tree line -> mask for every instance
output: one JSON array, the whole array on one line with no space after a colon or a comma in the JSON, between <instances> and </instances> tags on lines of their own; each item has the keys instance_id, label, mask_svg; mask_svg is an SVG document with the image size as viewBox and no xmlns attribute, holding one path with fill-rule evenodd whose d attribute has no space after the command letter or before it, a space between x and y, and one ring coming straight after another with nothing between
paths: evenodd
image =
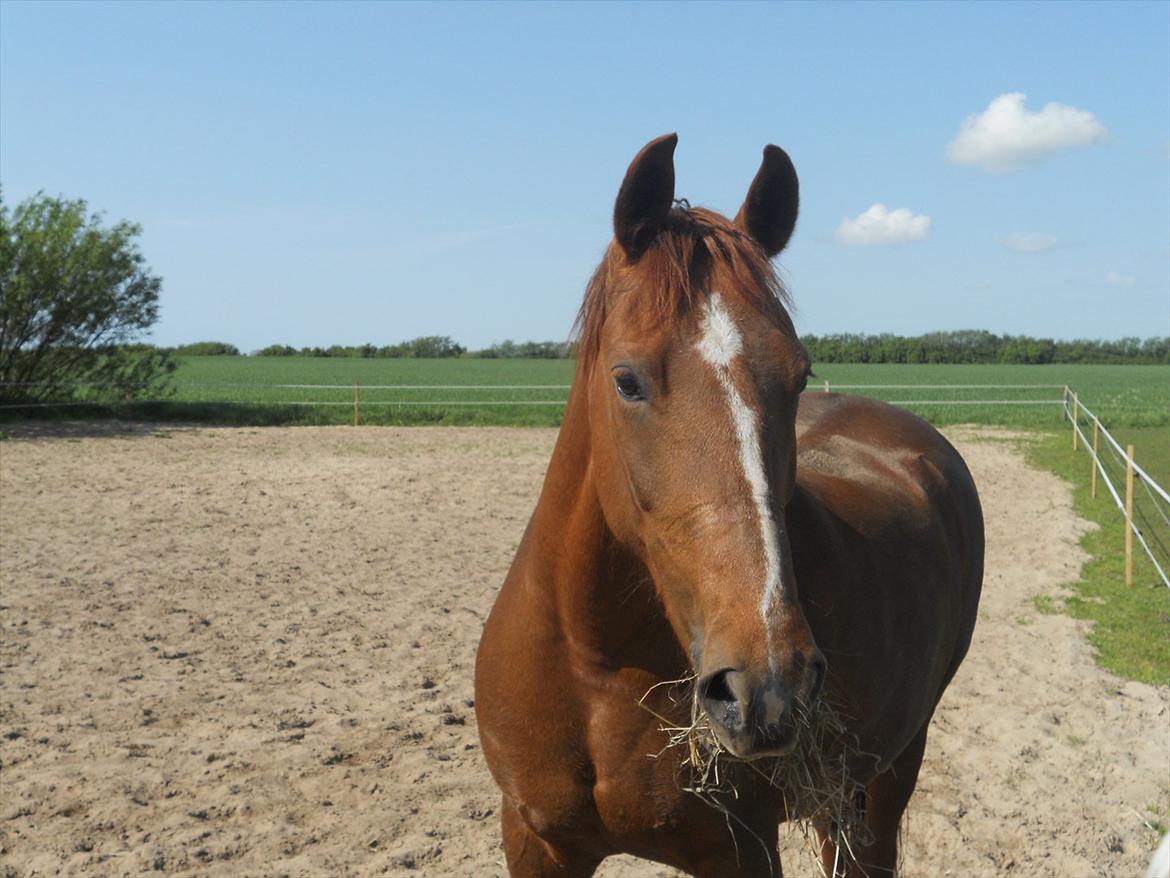
<instances>
[{"instance_id":1,"label":"tree line","mask_svg":"<svg viewBox=\"0 0 1170 878\"><path fill-rule=\"evenodd\" d=\"M802 340L814 363L994 364L1170 364L1170 335L1143 339L1134 337L1115 340L1059 340L1026 336L1000 335L978 329L947 332L935 332L917 336L851 334L805 335Z\"/></svg>"},{"instance_id":2,"label":"tree line","mask_svg":"<svg viewBox=\"0 0 1170 878\"><path fill-rule=\"evenodd\" d=\"M576 345L567 342L539 341L518 342L507 340L479 350L471 350L457 343L449 336L424 336L395 344L379 346L371 343L360 345L305 346L300 348L283 344L273 344L252 352L250 356L273 357L392 358L428 358L525 359L565 359L575 357ZM177 356L246 356L237 346L225 342L205 341L164 349Z\"/></svg>"},{"instance_id":3,"label":"tree line","mask_svg":"<svg viewBox=\"0 0 1170 878\"><path fill-rule=\"evenodd\" d=\"M806 335L801 338L814 363L977 364L1170 364L1170 337L1124 338L1117 340L1059 340L1011 335L997 335L980 329L928 333L916 336L851 334ZM253 352L253 356L281 356L379 358L510 358L568 359L576 356L576 343L545 341L499 342L481 350L469 350L446 336L428 336L381 347L370 343L356 346L302 347L274 344ZM201 342L167 349L178 356L244 355L236 346L222 342Z\"/></svg>"}]
</instances>

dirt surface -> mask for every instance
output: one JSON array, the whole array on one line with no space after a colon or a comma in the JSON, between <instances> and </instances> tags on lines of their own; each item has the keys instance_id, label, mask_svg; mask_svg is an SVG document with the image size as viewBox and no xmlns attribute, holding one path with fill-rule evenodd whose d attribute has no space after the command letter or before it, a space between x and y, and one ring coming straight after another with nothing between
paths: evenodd
<instances>
[{"instance_id":1,"label":"dirt surface","mask_svg":"<svg viewBox=\"0 0 1170 878\"><path fill-rule=\"evenodd\" d=\"M534 504L556 433L544 430L384 428L200 429L108 426L11 430L0 456L0 875L185 873L219 875L502 875L497 794L481 759L473 716L472 669L477 636ZM1142 823L1150 804L1166 811L1170 773L1170 694L1117 679L1095 667L1080 622L1037 612L1032 600L1074 577L1083 558L1077 542L1086 525L1073 515L1067 489L1051 475L1029 469L1008 435L953 430L982 493L988 527L987 579L975 644L936 716L906 835L905 871L912 875L1140 875L1158 838ZM672 876L668 869L623 857L605 863L606 876ZM785 852L787 874L813 874L801 851Z\"/></svg>"}]
</instances>

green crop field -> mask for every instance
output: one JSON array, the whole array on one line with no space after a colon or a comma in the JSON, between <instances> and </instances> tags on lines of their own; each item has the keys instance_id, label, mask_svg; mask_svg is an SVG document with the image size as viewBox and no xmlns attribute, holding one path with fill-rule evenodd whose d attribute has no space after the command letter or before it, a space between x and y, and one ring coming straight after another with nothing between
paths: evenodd
<instances>
[{"instance_id":1,"label":"green crop field","mask_svg":"<svg viewBox=\"0 0 1170 878\"><path fill-rule=\"evenodd\" d=\"M352 423L354 384L360 384L363 424L559 425L575 363L568 360L311 358L307 357L184 357L175 376L175 393L165 401L90 408L90 415L258 424L305 424ZM978 423L1042 429L1059 424L1062 387L1067 383L1109 427L1170 427L1170 366L1062 366L817 364L809 392L821 392L824 380L843 392L864 394L903 404L935 423ZM5 411L5 418L53 415L50 410ZM85 410L71 409L63 413L75 418Z\"/></svg>"},{"instance_id":2,"label":"green crop field","mask_svg":"<svg viewBox=\"0 0 1170 878\"><path fill-rule=\"evenodd\" d=\"M307 423L351 422L354 385L360 383L364 423L559 424L575 363L566 360L382 359L188 357L176 375L175 402L225 403L246 408L275 407L265 419ZM902 403L936 423L984 423L1031 427L1053 426L1058 423L1063 384L1069 384L1106 424L1121 426L1170 426L1170 367L1142 366L852 365L817 365L810 392L822 391L824 381L842 390ZM950 404L932 404L927 400L951 400Z\"/></svg>"},{"instance_id":3,"label":"green crop field","mask_svg":"<svg viewBox=\"0 0 1170 878\"><path fill-rule=\"evenodd\" d=\"M188 407L198 419L225 417L235 422L286 423L352 423L355 385L360 385L361 419L365 424L559 425L575 363L565 360L451 359L380 359L284 357L186 357L175 377L176 389L173 402L200 405Z\"/></svg>"}]
</instances>

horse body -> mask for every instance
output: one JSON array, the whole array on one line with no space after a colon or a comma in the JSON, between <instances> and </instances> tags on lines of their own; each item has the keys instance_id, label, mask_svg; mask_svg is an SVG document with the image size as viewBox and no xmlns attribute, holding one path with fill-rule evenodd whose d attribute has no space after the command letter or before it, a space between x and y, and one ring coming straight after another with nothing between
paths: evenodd
<instances>
[{"instance_id":1,"label":"horse body","mask_svg":"<svg viewBox=\"0 0 1170 878\"><path fill-rule=\"evenodd\" d=\"M852 718L851 730L859 738L859 751L875 756L878 770L884 770L924 726L967 651L973 632L982 580L983 520L975 484L957 451L927 423L901 409L859 397L811 394L802 399L797 425L799 487L787 511L803 605L816 638L831 664L828 687Z\"/></svg>"},{"instance_id":2,"label":"horse body","mask_svg":"<svg viewBox=\"0 0 1170 878\"><path fill-rule=\"evenodd\" d=\"M864 815L874 843L856 853L872 874L895 868L897 824L914 788L930 716L970 643L982 575L982 520L976 491L962 459L938 433L915 416L879 403L829 394L798 394L808 366L783 309L732 295L735 279L720 261L741 238L704 213L713 261L683 262L708 304L689 304L677 326L639 326L638 272L650 272L653 226L622 196L654 189L665 149L660 138L634 162L615 211L618 245L604 275L605 333L582 358L539 502L484 630L476 667L476 709L485 756L501 791L504 849L513 875L588 875L610 853L629 852L701 875L780 875L775 842L785 811L786 791L767 782L751 760L791 753L799 717L822 697L840 708L857 743L848 768L866 795ZM737 795L712 798L692 795L662 726L690 722L691 703L670 699L668 683L698 674L695 695L720 742L741 760L723 767ZM781 249L795 221L795 206L768 214L765 197L795 189L795 181L767 179L768 158L740 214L765 257ZM825 862L835 862L829 827L823 825ZM694 217L662 212L658 221L691 223ZM716 425L705 423L711 412L725 412Z\"/></svg>"}]
</instances>

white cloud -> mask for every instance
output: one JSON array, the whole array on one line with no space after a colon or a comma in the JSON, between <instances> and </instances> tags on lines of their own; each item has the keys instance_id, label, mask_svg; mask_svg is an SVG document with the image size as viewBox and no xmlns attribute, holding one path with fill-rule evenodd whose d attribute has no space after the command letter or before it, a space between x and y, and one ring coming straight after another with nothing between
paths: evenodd
<instances>
[{"instance_id":1,"label":"white cloud","mask_svg":"<svg viewBox=\"0 0 1170 878\"><path fill-rule=\"evenodd\" d=\"M1031 112L1023 106L1027 96L1019 92L997 96L983 112L969 116L962 124L958 134L946 147L946 155L952 162L978 166L994 174L1010 171L1038 161L1048 155L1063 149L1096 143L1108 136L1108 131L1092 112L1053 102L1048 103L1038 112Z\"/></svg>"},{"instance_id":2,"label":"white cloud","mask_svg":"<svg viewBox=\"0 0 1170 878\"><path fill-rule=\"evenodd\" d=\"M1051 249L1057 245L1058 239L1052 235L1034 232L1027 233L1023 232L1013 232L1002 239L1002 243L1011 250L1023 253L1038 253Z\"/></svg>"},{"instance_id":3,"label":"white cloud","mask_svg":"<svg viewBox=\"0 0 1170 878\"><path fill-rule=\"evenodd\" d=\"M865 245L899 243L922 240L927 237L931 224L931 217L924 215L917 215L907 208L899 208L891 211L881 203L873 205L855 218L843 218L836 232L837 239L850 245Z\"/></svg>"},{"instance_id":4,"label":"white cloud","mask_svg":"<svg viewBox=\"0 0 1170 878\"><path fill-rule=\"evenodd\" d=\"M1120 273L1116 271L1110 271L1106 276L1105 280L1109 284L1115 286L1130 286L1136 283L1136 277Z\"/></svg>"}]
</instances>

